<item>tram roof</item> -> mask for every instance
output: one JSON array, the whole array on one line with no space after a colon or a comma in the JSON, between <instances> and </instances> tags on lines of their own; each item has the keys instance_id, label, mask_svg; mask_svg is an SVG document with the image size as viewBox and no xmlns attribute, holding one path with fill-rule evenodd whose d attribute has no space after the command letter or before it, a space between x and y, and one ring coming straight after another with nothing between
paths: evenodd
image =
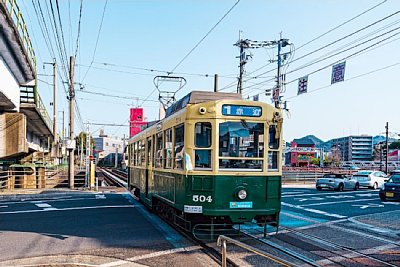
<instances>
[{"instance_id":1,"label":"tram roof","mask_svg":"<svg viewBox=\"0 0 400 267\"><path fill-rule=\"evenodd\" d=\"M242 96L241 94L233 93L211 92L203 91L192 91L192 92L185 96L181 99L172 104L166 111L166 115L165 116L166 118L170 116L180 110L184 108L189 104L196 104L210 101L223 100L242 100Z\"/></svg>"}]
</instances>

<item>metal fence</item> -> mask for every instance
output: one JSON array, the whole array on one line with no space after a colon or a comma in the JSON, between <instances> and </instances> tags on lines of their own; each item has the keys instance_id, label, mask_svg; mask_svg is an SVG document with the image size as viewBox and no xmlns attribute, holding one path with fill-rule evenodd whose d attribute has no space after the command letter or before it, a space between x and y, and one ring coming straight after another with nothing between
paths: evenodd
<instances>
[{"instance_id":1,"label":"metal fence","mask_svg":"<svg viewBox=\"0 0 400 267\"><path fill-rule=\"evenodd\" d=\"M25 50L34 73L36 73L36 59L35 54L27 28L26 24L16 0L0 0L0 4L4 6L8 16L12 21L21 41L23 50Z\"/></svg>"},{"instance_id":2,"label":"metal fence","mask_svg":"<svg viewBox=\"0 0 400 267\"><path fill-rule=\"evenodd\" d=\"M62 188L66 188L69 186L68 179L68 171L64 168L51 169L47 169L43 167L17 167L19 168L14 168L4 171L0 171L0 191L6 191L24 189L45 189ZM77 172L77 176L75 180L79 183L83 181L84 183L84 177L81 177Z\"/></svg>"},{"instance_id":3,"label":"metal fence","mask_svg":"<svg viewBox=\"0 0 400 267\"><path fill-rule=\"evenodd\" d=\"M315 183L316 179L321 178L324 174L331 173L335 173L348 175L352 175L352 174L357 171L353 170L349 170L338 168L317 168L297 167L284 167L282 173L282 184L300 183L304 184Z\"/></svg>"}]
</instances>

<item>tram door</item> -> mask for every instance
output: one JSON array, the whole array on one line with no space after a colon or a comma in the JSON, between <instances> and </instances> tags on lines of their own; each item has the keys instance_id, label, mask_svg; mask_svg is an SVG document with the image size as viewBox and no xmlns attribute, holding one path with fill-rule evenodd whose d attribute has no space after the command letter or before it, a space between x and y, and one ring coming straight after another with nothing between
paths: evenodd
<instances>
[{"instance_id":1,"label":"tram door","mask_svg":"<svg viewBox=\"0 0 400 267\"><path fill-rule=\"evenodd\" d=\"M145 180L145 194L146 198L148 198L149 186L149 181L150 177L149 176L151 175L150 170L152 159L152 150L153 152L152 145L152 140L150 136L148 139L147 137L147 150L146 161Z\"/></svg>"}]
</instances>

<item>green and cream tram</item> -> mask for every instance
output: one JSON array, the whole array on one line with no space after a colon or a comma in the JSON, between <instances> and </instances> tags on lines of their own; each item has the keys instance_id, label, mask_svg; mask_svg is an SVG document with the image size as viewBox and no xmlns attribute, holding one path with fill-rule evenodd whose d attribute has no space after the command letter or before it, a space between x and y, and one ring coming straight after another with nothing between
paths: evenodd
<instances>
[{"instance_id":1,"label":"green and cream tram","mask_svg":"<svg viewBox=\"0 0 400 267\"><path fill-rule=\"evenodd\" d=\"M259 223L277 224L281 207L282 117L282 111L266 103L244 100L237 94L201 92L195 91L173 104L166 112L166 118L155 123L130 139L129 144L129 186L136 196L149 206L182 218L186 221L204 223L241 223L255 220Z\"/></svg>"}]
</instances>

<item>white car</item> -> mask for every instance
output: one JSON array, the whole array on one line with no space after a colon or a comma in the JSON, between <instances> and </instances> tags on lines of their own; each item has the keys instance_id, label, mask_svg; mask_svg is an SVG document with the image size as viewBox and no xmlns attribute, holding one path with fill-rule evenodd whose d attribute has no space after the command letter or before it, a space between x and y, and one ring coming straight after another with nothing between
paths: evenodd
<instances>
[{"instance_id":1,"label":"white car","mask_svg":"<svg viewBox=\"0 0 400 267\"><path fill-rule=\"evenodd\" d=\"M361 171L356 172L358 173L353 174L353 179L355 179L359 182L359 186L362 187L367 187L371 188L376 189L380 188L388 179L387 175L380 171L365 170Z\"/></svg>"}]
</instances>

